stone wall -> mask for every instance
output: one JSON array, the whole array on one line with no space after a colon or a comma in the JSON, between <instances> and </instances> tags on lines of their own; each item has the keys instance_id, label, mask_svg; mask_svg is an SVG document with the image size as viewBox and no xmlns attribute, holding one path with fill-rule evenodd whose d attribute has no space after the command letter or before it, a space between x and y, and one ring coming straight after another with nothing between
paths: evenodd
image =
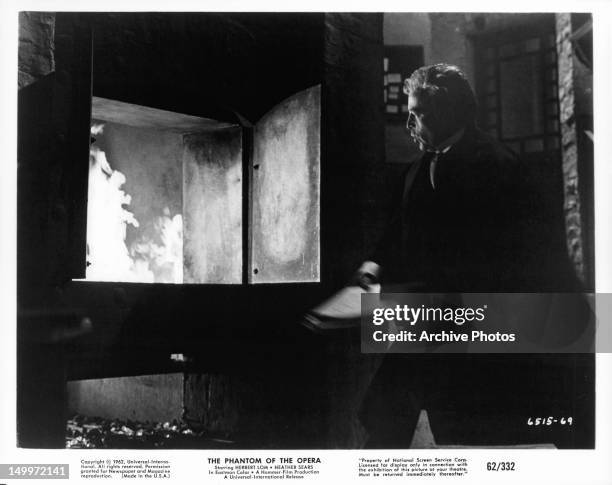
<instances>
[{"instance_id":1,"label":"stone wall","mask_svg":"<svg viewBox=\"0 0 612 485\"><path fill-rule=\"evenodd\" d=\"M580 278L589 286L593 276L589 231L593 227L588 225L588 220L592 218L592 209L588 206L592 203L587 194L592 193L592 174L589 180L589 166L592 166L592 157L588 157L588 142L584 139L585 117L580 115L586 111L588 120L588 106L591 102L585 92L584 85L591 86L584 79L590 75L575 55L571 37L573 29L571 13L561 13L556 15L558 66L558 81L562 143L562 161L564 192L564 208L567 244L569 255Z\"/></svg>"},{"instance_id":2,"label":"stone wall","mask_svg":"<svg viewBox=\"0 0 612 485\"><path fill-rule=\"evenodd\" d=\"M31 84L37 80L55 70L55 44L54 40L55 28L55 14L46 12L21 12L19 16L19 41L18 64L18 86L21 88Z\"/></svg>"}]
</instances>

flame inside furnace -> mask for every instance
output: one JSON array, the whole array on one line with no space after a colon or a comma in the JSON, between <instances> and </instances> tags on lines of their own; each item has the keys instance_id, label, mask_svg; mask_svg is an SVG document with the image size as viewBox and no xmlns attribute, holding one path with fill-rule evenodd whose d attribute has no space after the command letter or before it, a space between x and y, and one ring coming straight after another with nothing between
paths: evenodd
<instances>
[{"instance_id":1,"label":"flame inside furnace","mask_svg":"<svg viewBox=\"0 0 612 485\"><path fill-rule=\"evenodd\" d=\"M121 172L111 167L102 148L95 142L95 137L103 134L104 124L94 123L91 128L92 142L90 150L87 226L87 261L86 280L95 281L158 283L183 283L183 223L181 214L172 214L167 206L143 228L129 207L133 198L123 189L127 177ZM129 225L136 231L136 235L128 245L126 238Z\"/></svg>"}]
</instances>

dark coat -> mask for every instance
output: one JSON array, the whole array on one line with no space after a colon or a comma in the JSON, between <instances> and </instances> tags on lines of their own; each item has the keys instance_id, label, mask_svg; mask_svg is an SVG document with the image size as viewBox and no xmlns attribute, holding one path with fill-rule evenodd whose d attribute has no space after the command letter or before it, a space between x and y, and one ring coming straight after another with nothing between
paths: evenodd
<instances>
[{"instance_id":1,"label":"dark coat","mask_svg":"<svg viewBox=\"0 0 612 485\"><path fill-rule=\"evenodd\" d=\"M552 239L563 239L563 233L555 235L542 229L541 199L530 180L529 171L514 153L477 128L470 128L456 145L438 158L435 173L435 191L431 186L429 171L430 153L410 167L395 199L394 210L383 238L371 259L382 266L382 283L404 283L413 291L436 292L516 292L577 291L578 285L564 247ZM593 436L590 423L579 429L551 429L536 435L525 423L524 416L550 409L566 414L570 408L587 423L592 419L593 400L592 372L594 359L588 355L466 355L396 354L386 356L362 403L360 417L370 436L368 447L403 448L409 445L420 409L427 409L436 440L444 444L484 444L553 443L563 447L589 447Z\"/></svg>"},{"instance_id":2,"label":"dark coat","mask_svg":"<svg viewBox=\"0 0 612 485\"><path fill-rule=\"evenodd\" d=\"M434 154L427 153L408 169L403 185L397 192L393 213L381 242L371 259L383 267L383 282L406 283L426 291L452 292L541 291L573 291L575 282L567 257L552 250L551 235L538 226L538 198L528 180L527 170L516 154L477 128L471 127L447 153L439 155L435 172L435 191L430 185L429 164Z\"/></svg>"}]
</instances>

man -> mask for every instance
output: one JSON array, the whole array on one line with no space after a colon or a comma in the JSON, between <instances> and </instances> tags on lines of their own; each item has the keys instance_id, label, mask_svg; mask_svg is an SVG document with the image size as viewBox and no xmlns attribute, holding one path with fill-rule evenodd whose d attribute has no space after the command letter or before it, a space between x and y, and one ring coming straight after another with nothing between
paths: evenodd
<instances>
[{"instance_id":1,"label":"man","mask_svg":"<svg viewBox=\"0 0 612 485\"><path fill-rule=\"evenodd\" d=\"M379 281L384 285L400 283L405 291L457 293L489 292L573 291L576 287L566 259L557 259L536 223L534 199L529 190L524 170L516 154L477 128L475 96L465 76L457 66L437 64L417 69L405 83L404 91L408 96L408 131L425 155L410 167L396 197L393 214L377 250L359 269L357 279L363 285ZM564 411L573 395L557 388L554 400L546 394L547 368L553 361L542 356L422 355L398 355L386 355L362 405L361 419L370 435L369 447L403 448L409 445L420 409L427 409L436 438L443 443L482 445L556 441L561 447L573 443L571 435L532 435L523 421L523 414L530 412L549 412L554 404ZM570 374L573 368L566 357L554 361L558 373Z\"/></svg>"},{"instance_id":2,"label":"man","mask_svg":"<svg viewBox=\"0 0 612 485\"><path fill-rule=\"evenodd\" d=\"M523 175L523 168L513 152L476 127L476 102L474 94L465 76L458 67L446 64L438 64L417 69L405 83L404 91L408 96L408 131L424 153L421 159L410 167L394 203L394 212L381 242L369 261L363 264L357 275L362 283L380 279L385 283L401 283L410 288L426 291L526 291L530 288L542 290L544 275L543 261L534 254L541 249L527 234L531 231L537 233L530 223L531 201ZM537 260L537 272L532 270L532 260Z\"/></svg>"}]
</instances>

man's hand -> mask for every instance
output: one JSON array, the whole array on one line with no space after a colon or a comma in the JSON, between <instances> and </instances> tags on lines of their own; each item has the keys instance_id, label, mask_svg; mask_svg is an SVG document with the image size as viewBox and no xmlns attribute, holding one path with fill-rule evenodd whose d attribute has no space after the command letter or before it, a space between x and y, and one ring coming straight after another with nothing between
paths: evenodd
<instances>
[{"instance_id":1,"label":"man's hand","mask_svg":"<svg viewBox=\"0 0 612 485\"><path fill-rule=\"evenodd\" d=\"M373 285L379 283L379 277L381 270L380 266L378 264L371 261L365 261L359 268L356 272L353 278L353 283L367 290Z\"/></svg>"}]
</instances>

